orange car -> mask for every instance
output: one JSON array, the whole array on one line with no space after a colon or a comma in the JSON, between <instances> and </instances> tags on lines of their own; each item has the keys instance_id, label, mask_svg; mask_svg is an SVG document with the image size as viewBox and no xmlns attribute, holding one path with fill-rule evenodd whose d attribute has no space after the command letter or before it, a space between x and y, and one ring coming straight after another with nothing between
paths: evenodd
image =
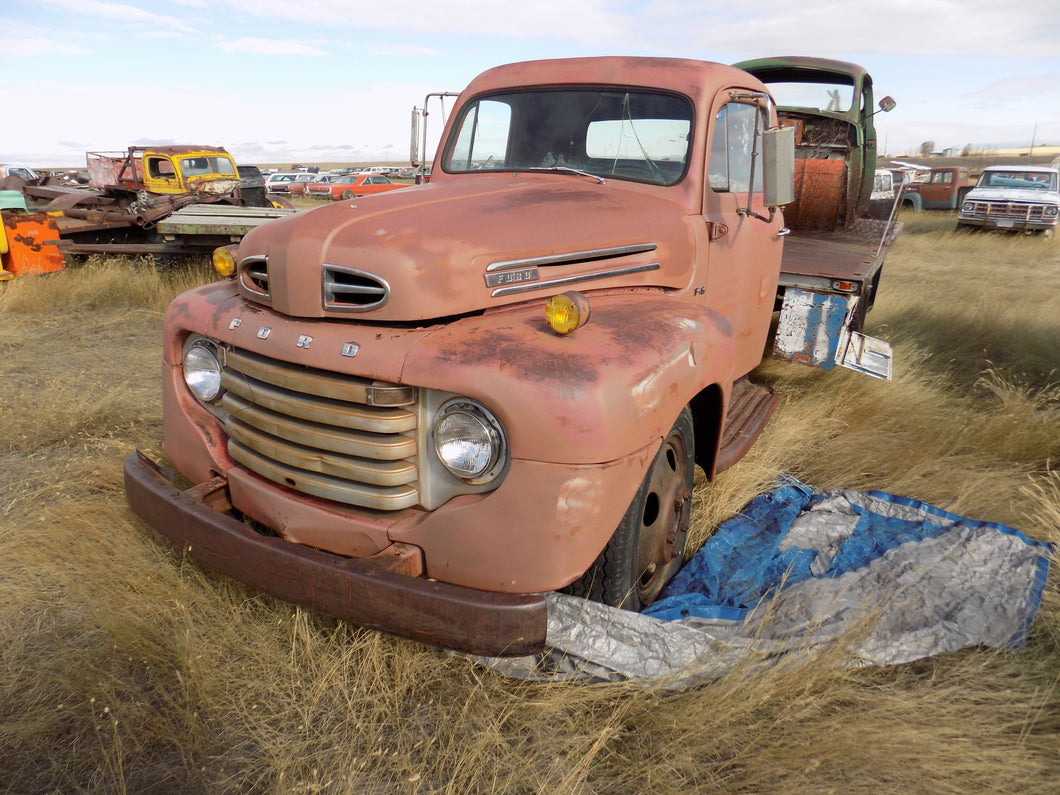
<instances>
[{"instance_id":1,"label":"orange car","mask_svg":"<svg viewBox=\"0 0 1060 795\"><path fill-rule=\"evenodd\" d=\"M385 176L372 174L353 174L340 177L329 183L309 183L306 187L306 195L318 198L329 198L333 200L346 199L407 187L407 185L393 182Z\"/></svg>"}]
</instances>

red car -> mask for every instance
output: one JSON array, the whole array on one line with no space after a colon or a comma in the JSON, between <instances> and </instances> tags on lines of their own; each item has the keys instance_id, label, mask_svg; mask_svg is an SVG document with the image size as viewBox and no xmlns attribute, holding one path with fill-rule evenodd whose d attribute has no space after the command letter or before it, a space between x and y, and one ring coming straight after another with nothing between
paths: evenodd
<instances>
[{"instance_id":1,"label":"red car","mask_svg":"<svg viewBox=\"0 0 1060 795\"><path fill-rule=\"evenodd\" d=\"M346 199L408 187L408 185L393 182L385 176L370 174L354 174L340 177L329 183L309 183L306 188L306 195L318 198L329 198L333 200Z\"/></svg>"}]
</instances>

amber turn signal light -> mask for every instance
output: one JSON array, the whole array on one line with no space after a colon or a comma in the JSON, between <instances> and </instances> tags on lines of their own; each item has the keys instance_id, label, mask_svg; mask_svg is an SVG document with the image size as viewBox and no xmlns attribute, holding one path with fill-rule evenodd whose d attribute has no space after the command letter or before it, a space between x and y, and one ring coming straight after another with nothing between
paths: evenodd
<instances>
[{"instance_id":1,"label":"amber turn signal light","mask_svg":"<svg viewBox=\"0 0 1060 795\"><path fill-rule=\"evenodd\" d=\"M236 264L233 252L227 247L219 247L213 251L212 258L212 263L215 270L221 277L228 278L233 276L236 270Z\"/></svg>"},{"instance_id":2,"label":"amber turn signal light","mask_svg":"<svg viewBox=\"0 0 1060 795\"><path fill-rule=\"evenodd\" d=\"M565 335L584 325L588 321L590 314L590 305L585 295L575 291L572 291L551 297L546 306L546 319L550 327L558 334Z\"/></svg>"}]
</instances>

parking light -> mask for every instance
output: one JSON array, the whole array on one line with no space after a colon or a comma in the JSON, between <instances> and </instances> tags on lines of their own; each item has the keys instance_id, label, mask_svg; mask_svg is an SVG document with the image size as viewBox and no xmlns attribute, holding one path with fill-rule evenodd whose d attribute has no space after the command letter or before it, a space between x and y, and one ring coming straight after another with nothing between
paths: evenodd
<instances>
[{"instance_id":1,"label":"parking light","mask_svg":"<svg viewBox=\"0 0 1060 795\"><path fill-rule=\"evenodd\" d=\"M550 328L560 335L566 335L584 325L588 321L590 314L590 307L587 297L583 294L576 291L570 291L550 298L546 306L546 319Z\"/></svg>"},{"instance_id":2,"label":"parking light","mask_svg":"<svg viewBox=\"0 0 1060 795\"><path fill-rule=\"evenodd\" d=\"M215 270L218 274L224 278L230 278L235 274L236 268L236 264L233 247L219 247L214 250L212 256L212 263Z\"/></svg>"}]
</instances>

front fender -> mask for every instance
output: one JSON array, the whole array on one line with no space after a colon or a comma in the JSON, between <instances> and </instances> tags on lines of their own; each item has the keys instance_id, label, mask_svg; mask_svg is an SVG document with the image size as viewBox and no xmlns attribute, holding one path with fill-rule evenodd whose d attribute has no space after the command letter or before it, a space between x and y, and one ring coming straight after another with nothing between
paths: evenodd
<instances>
[{"instance_id":1,"label":"front fender","mask_svg":"<svg viewBox=\"0 0 1060 795\"><path fill-rule=\"evenodd\" d=\"M400 381L450 391L480 400L496 414L506 429L513 458L552 463L595 464L618 460L664 437L682 408L706 386L714 383L731 384L735 349L731 327L720 314L680 297L658 292L635 292L590 297L591 315L587 324L568 335L560 336L547 327L543 303L452 322L425 336L408 352Z\"/></svg>"}]
</instances>

